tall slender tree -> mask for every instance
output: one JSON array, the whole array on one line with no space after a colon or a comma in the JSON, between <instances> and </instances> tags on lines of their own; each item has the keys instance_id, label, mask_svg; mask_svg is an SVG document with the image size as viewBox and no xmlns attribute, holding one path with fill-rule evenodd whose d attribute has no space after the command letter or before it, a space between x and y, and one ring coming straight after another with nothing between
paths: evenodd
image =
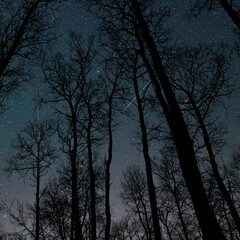
<instances>
[{"instance_id":1,"label":"tall slender tree","mask_svg":"<svg viewBox=\"0 0 240 240\"><path fill-rule=\"evenodd\" d=\"M102 99L102 92L99 90L101 82L96 83L94 80L89 80L85 93L83 101L85 109L85 113L82 119L82 124L84 131L85 136L86 154L88 161L88 166L90 186L90 236L92 240L96 240L98 235L97 228L97 183L97 167L95 161L97 160L95 147L101 145L103 138L101 131L104 120L105 122L105 117L103 113L104 99Z\"/></svg>"},{"instance_id":2,"label":"tall slender tree","mask_svg":"<svg viewBox=\"0 0 240 240\"><path fill-rule=\"evenodd\" d=\"M140 232L144 237L145 239L150 240L154 238L154 233L150 207L149 204L149 199L147 181L144 171L138 166L133 165L133 166L127 168L123 173L123 180L121 183L122 190L121 191L121 196L125 205L129 210L132 216L134 217L135 221L139 221L141 225Z\"/></svg>"},{"instance_id":3,"label":"tall slender tree","mask_svg":"<svg viewBox=\"0 0 240 240\"><path fill-rule=\"evenodd\" d=\"M196 214L205 239L210 239L214 238L225 239L224 235L209 204L207 196L202 181L200 172L198 167L192 140L190 137L189 132L170 82L162 62L161 56L156 44L158 42L160 46L159 37L156 33L155 26L151 20L149 13L151 5L150 1L141 1L134 0L130 1L121 1L117 2L111 1L92 1L95 5L100 6L101 10L105 9L110 14L106 17L102 17L106 24L106 25L111 27L106 31L111 41L112 40L116 39L122 43L121 38L127 39L127 37L136 41L141 51L146 53L144 55L149 57L142 57L144 63L148 59L148 64L151 68L152 83L155 89L157 98L162 108L171 132L177 151L180 164L185 181L191 197ZM123 45L129 54L131 51L130 44L123 42ZM119 42L115 42L118 51L120 48ZM115 29L114 36L111 34L110 30ZM155 42L153 36L155 34L156 40ZM100 10L97 15L101 15ZM120 54L124 54L124 52L120 52ZM140 37L136 38L138 34ZM150 68L148 68L149 73Z\"/></svg>"},{"instance_id":4,"label":"tall slender tree","mask_svg":"<svg viewBox=\"0 0 240 240\"><path fill-rule=\"evenodd\" d=\"M187 127L185 123L177 101L174 93L163 65L156 45L145 20L141 9L142 7L140 3L136 0L132 0L133 11L134 11L143 39L150 54L154 70L158 78L159 82L153 79L153 83L155 87L157 96L162 106L174 140L178 154L180 164L188 189L190 193L195 211L205 239L213 239L214 237L220 239L226 239L221 229L211 208L210 208L199 170L198 168L193 146ZM163 98L162 91L164 95Z\"/></svg>"},{"instance_id":5,"label":"tall slender tree","mask_svg":"<svg viewBox=\"0 0 240 240\"><path fill-rule=\"evenodd\" d=\"M152 217L153 222L154 232L155 239L162 239L160 226L159 222L158 211L156 211L158 207L157 206L156 194L155 189L153 178L152 166L151 159L149 152L149 143L146 124L145 121L143 105L142 100L140 96L140 90L138 86L138 80L139 82L137 70L138 58L138 54L136 54L136 56L133 67L133 81L134 89L136 97L137 104L139 116L140 126L141 126L142 142L143 153L145 161L146 172L148 188L148 192L150 201Z\"/></svg>"},{"instance_id":6,"label":"tall slender tree","mask_svg":"<svg viewBox=\"0 0 240 240\"><path fill-rule=\"evenodd\" d=\"M175 76L180 73L175 69L174 71L176 75L173 77L176 89L182 91L187 99L186 104L188 104L195 114L197 121L201 129L206 149L208 153L210 163L212 167L213 175L219 187L219 189L229 208L238 230L239 231L240 218L233 201L225 185L221 176L214 151L214 143L207 126L209 126L209 115L212 115L213 107L216 107L216 103L224 101L221 99L228 97L231 93L231 86L229 83L229 76L230 59L228 55L224 53L225 45L215 51L207 46L205 49L201 47L190 50L186 50L185 54L182 55L182 60L180 65L184 65L184 69L180 70L182 76L181 80Z\"/></svg>"},{"instance_id":7,"label":"tall slender tree","mask_svg":"<svg viewBox=\"0 0 240 240\"><path fill-rule=\"evenodd\" d=\"M58 103L58 105L52 105L55 110L59 114L65 119L65 124L60 122L58 130L60 140L63 146L62 148L64 152L70 160L71 168L72 199L71 237L72 240L83 240L82 228L80 218L78 194L78 178L79 156L80 151L79 147L82 143L82 139L79 133L81 128L79 124L80 116L83 106L83 102L85 91L86 79L90 71L94 55L92 47L92 41L89 42L86 50L83 50L81 41L78 36L72 35L70 44L71 54L70 58L64 60L64 56L58 55L47 63L43 63L43 70L46 82L50 88L51 97L46 100L47 102Z\"/></svg>"},{"instance_id":8,"label":"tall slender tree","mask_svg":"<svg viewBox=\"0 0 240 240\"><path fill-rule=\"evenodd\" d=\"M57 158L56 151L50 142L54 133L54 129L52 124L46 121L40 122L39 119L35 122L29 122L26 128L22 132L17 135L17 139L13 146L17 149L17 154L8 160L8 166L5 170L11 173L17 172L25 176L30 175L30 176L34 183L34 187L36 188L35 196L34 221L35 232L34 237L36 240L40 239L41 232L40 225L41 227L40 218L40 206L41 192L40 194L42 177L46 174L53 161ZM15 221L17 218L15 216Z\"/></svg>"},{"instance_id":9,"label":"tall slender tree","mask_svg":"<svg viewBox=\"0 0 240 240\"><path fill-rule=\"evenodd\" d=\"M124 90L120 86L119 79L120 81L123 69L115 67L112 61L110 66L110 60L105 60L105 66L104 75L102 76L102 80L104 84L104 88L103 92L105 96L104 97L106 100L106 107L105 105L106 110L107 120L106 129L108 136L107 140L108 144L108 153L105 159L105 213L106 217L105 232L105 239L108 240L110 239L111 221L110 195L110 169L113 157L113 132L117 125L116 117L119 109L117 101L119 97L119 91Z\"/></svg>"}]
</instances>

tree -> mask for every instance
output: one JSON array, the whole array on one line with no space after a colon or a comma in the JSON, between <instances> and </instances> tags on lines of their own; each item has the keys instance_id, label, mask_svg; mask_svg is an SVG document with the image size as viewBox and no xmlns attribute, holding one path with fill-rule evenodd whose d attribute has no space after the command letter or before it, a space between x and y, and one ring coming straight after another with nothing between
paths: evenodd
<instances>
[{"instance_id":1,"label":"tree","mask_svg":"<svg viewBox=\"0 0 240 240\"><path fill-rule=\"evenodd\" d=\"M58 239L65 240L69 239L70 233L71 211L71 203L69 200L68 194L71 194L71 187L67 188L63 183L61 179L55 179L47 184L46 192L45 190L42 195L41 208L41 219L44 230L44 234L46 239Z\"/></svg>"},{"instance_id":2,"label":"tree","mask_svg":"<svg viewBox=\"0 0 240 240\"><path fill-rule=\"evenodd\" d=\"M110 197L110 170L111 164L113 157L113 132L117 125L116 120L117 113L119 110L117 99L119 98L119 92L124 89L120 87L119 80L121 79L122 69L116 67L112 62L110 66L110 61L105 59L105 64L104 75L102 80L104 84L104 91L103 91L106 104L105 108L106 108L107 121L106 125L106 129L108 136L108 153L106 158L105 156L105 213L106 217L105 232L105 240L110 240L111 220Z\"/></svg>"},{"instance_id":3,"label":"tree","mask_svg":"<svg viewBox=\"0 0 240 240\"><path fill-rule=\"evenodd\" d=\"M17 151L16 155L8 160L8 166L5 171L12 173L17 172L26 176L30 174L31 179L34 183L34 187L36 188L35 197L36 201L34 210L35 218L35 232L34 239L39 240L40 238L40 205L41 193L40 195L41 183L42 178L47 172L47 171L53 162L57 157L55 149L50 142L53 136L54 132L52 123L46 121L40 122L38 118L37 123L33 122L29 122L25 129L17 135L17 139L13 146Z\"/></svg>"},{"instance_id":4,"label":"tree","mask_svg":"<svg viewBox=\"0 0 240 240\"><path fill-rule=\"evenodd\" d=\"M228 192L234 204L237 211L239 212L239 203L238 205L240 194L240 188L239 182L240 184L239 173L239 147L232 155L232 157L229 162L224 162L221 170L222 174L221 175ZM221 197L220 204L221 202L222 211L224 216L223 217L225 221L223 224L227 227L227 231L229 236L231 239L235 239L239 238L239 235L238 230L235 224L229 208L223 196L219 196Z\"/></svg>"},{"instance_id":5,"label":"tree","mask_svg":"<svg viewBox=\"0 0 240 240\"><path fill-rule=\"evenodd\" d=\"M229 83L229 76L230 59L225 52L226 47L223 46L215 50L209 47L200 47L185 51L182 56L179 65L179 63L171 65L175 67L172 78L176 89L184 93L183 99L187 99L185 102L184 112L189 108L193 111L196 119L202 132L203 137L206 150L207 150L214 177L219 187L219 189L229 208L238 230L240 229L240 218L229 193L224 183L219 171L216 159L216 153L214 153L214 146L217 147L217 141L220 142L219 135L217 140L212 137L208 129L212 126L210 118L213 114L213 109L216 108L218 103L224 101L221 99L228 97L231 93L231 86ZM182 66L180 71L177 70L177 66L183 65ZM220 152L217 148L215 152ZM181 75L181 79L177 76ZM221 144L218 148L222 148Z\"/></svg>"},{"instance_id":6,"label":"tree","mask_svg":"<svg viewBox=\"0 0 240 240\"><path fill-rule=\"evenodd\" d=\"M96 199L95 178L93 162L93 143L92 139L93 139L92 133L93 129L94 113L93 113L97 104L92 102L92 97L96 94L98 89L94 89L89 95L89 96L85 101L88 113L87 124L87 142L88 162L88 166L90 177L90 201L91 205L90 206L91 216L90 220L91 224L91 236L92 240L96 240L97 239L97 235L96 230L97 232L96 221ZM92 90L90 87L88 91Z\"/></svg>"},{"instance_id":7,"label":"tree","mask_svg":"<svg viewBox=\"0 0 240 240\"><path fill-rule=\"evenodd\" d=\"M58 137L59 137L63 152L69 159L71 166L72 204L71 225L71 239L81 240L83 239L81 222L80 219L78 193L78 179L77 179L79 164L79 147L82 143L82 139L79 134L80 130L81 130L78 122L82 109L84 91L85 91L86 78L89 73L93 59L92 42L89 43L86 52L81 47L80 40L76 35L72 35L72 39L70 49L71 51L69 59L64 58L60 53L48 62L43 64L42 68L44 73L45 80L49 87L50 91L50 98L45 100L48 102L53 104L58 103L57 105L52 105L56 112L66 121L59 124L58 131Z\"/></svg>"},{"instance_id":8,"label":"tree","mask_svg":"<svg viewBox=\"0 0 240 240\"><path fill-rule=\"evenodd\" d=\"M133 218L129 215L128 215L124 217L119 221L117 222L113 222L113 224L111 232L111 239L114 240L142 240L147 239L144 237L146 236L142 234L141 224L137 219Z\"/></svg>"},{"instance_id":9,"label":"tree","mask_svg":"<svg viewBox=\"0 0 240 240\"><path fill-rule=\"evenodd\" d=\"M162 108L171 132L176 148L183 175L192 200L193 204L203 235L205 239L211 239L215 238L222 239L226 239L209 204L198 167L192 140L191 138L175 95L165 69L163 65L160 53L156 44L159 40L158 35L156 37L156 42L153 37L156 32L155 26L150 20L148 12L151 12L151 4L147 1L141 1L134 0L130 1L118 1L117 3L113 1L98 1L93 3L100 6L101 10L104 9L108 11L109 15L105 15L107 19L105 23L111 22L111 26L115 29L116 36L111 36L110 40L115 39L122 34L127 38L134 39L137 41L140 54L154 86L157 98Z\"/></svg>"},{"instance_id":10,"label":"tree","mask_svg":"<svg viewBox=\"0 0 240 240\"><path fill-rule=\"evenodd\" d=\"M54 8L54 4L60 1L52 0L48 1L44 0L23 0L15 2L4 0L1 1L0 34L0 107L0 111L4 111L6 98L23 82L23 74L27 67L22 64L22 59L26 59L33 58L35 56L40 45L45 44L53 37L50 31L54 25L50 22L48 18Z\"/></svg>"},{"instance_id":11,"label":"tree","mask_svg":"<svg viewBox=\"0 0 240 240\"><path fill-rule=\"evenodd\" d=\"M47 239L56 239L67 240L71 239L71 225L72 199L71 194L72 190L71 162L64 163L66 164L61 163L61 167L57 171L57 177L45 185L49 188L42 194L41 209L41 216L46 240ZM77 181L79 210L80 216L79 214L80 223L82 227L81 232L82 230L83 239L87 239L91 237L91 222L90 218L91 214L90 189L90 179L88 165L88 157L80 161L78 167ZM97 186L96 203L96 214L97 218L96 222L97 228L97 238L102 239L104 235L104 199L97 191L104 188L103 184L104 182L104 172L101 166L99 168L95 163L94 169L96 188ZM94 160L95 162L95 155Z\"/></svg>"},{"instance_id":12,"label":"tree","mask_svg":"<svg viewBox=\"0 0 240 240\"><path fill-rule=\"evenodd\" d=\"M196 15L197 15L203 11L205 9L207 9L209 11L215 10L216 8L220 7L224 9L227 14L234 23L238 29L239 31L240 29L240 17L239 13L240 7L239 3L237 1L229 0L192 0L192 8Z\"/></svg>"},{"instance_id":13,"label":"tree","mask_svg":"<svg viewBox=\"0 0 240 240\"><path fill-rule=\"evenodd\" d=\"M78 176L82 163L86 164L87 159L89 182L90 207L88 204L90 214L89 218L90 228L89 232L91 239L97 239L97 219L101 214L97 215L97 207L100 197L97 193L97 188L101 188L101 179L97 177L98 167L95 163L98 157L96 153L96 149L101 143L102 138L101 134L101 130L104 123L103 105L102 92L100 86L101 82L94 81L91 76L92 65L95 58L95 52L93 46L93 41L92 37L85 45L77 34L71 34L71 41L69 46L70 54L64 58L60 53L55 56L47 63L43 63L43 70L46 81L50 89L50 97L44 101L54 104L51 105L59 116L63 117L63 121L58 125L58 135L62 148L63 153L70 159L71 167L72 201L72 210L71 239L83 239L83 227L81 223L81 218L79 209L80 209L79 199Z\"/></svg>"},{"instance_id":14,"label":"tree","mask_svg":"<svg viewBox=\"0 0 240 240\"><path fill-rule=\"evenodd\" d=\"M85 113L81 118L80 123L82 126L83 132L86 157L88 160L88 166L90 185L90 231L92 240L97 240L97 186L97 166L96 161L98 158L97 151L97 147L101 146L104 138L102 135L103 124L105 127L105 116L103 112L105 99L102 98L101 85L101 81L97 82L89 78L83 100L84 107Z\"/></svg>"},{"instance_id":15,"label":"tree","mask_svg":"<svg viewBox=\"0 0 240 240\"><path fill-rule=\"evenodd\" d=\"M137 1L133 0L132 2L134 11L143 39L150 54L153 63L153 67L158 78L159 82L154 78L152 80L155 87L158 99L164 110L166 118L170 128L178 154L180 164L193 204L199 223L203 233L204 238L209 239L216 237L220 239L226 239L217 222L213 212L209 205L208 201L197 164L192 142L177 101L164 67L162 64L161 58L155 43L148 28L141 10L141 4ZM164 94L164 98L162 95L162 90Z\"/></svg>"},{"instance_id":16,"label":"tree","mask_svg":"<svg viewBox=\"0 0 240 240\"><path fill-rule=\"evenodd\" d=\"M143 150L142 151L144 156L145 162L149 194L151 206L151 209L153 220L155 239L161 239L161 232L159 224L158 214L156 210L157 208L157 203L154 184L152 176L151 158L149 152L149 146L147 132L147 127L146 127L142 100L139 94L140 90L138 87L138 82L143 81L146 76L145 71L141 64L142 64L141 60L139 56L137 44L135 39L130 39L124 35L124 33L118 31L111 26L113 22L109 22L103 15L103 20L106 21L104 29L109 35L111 42L110 47L106 45L106 49L110 52L111 56L111 60L122 68L123 74L128 81L133 80L133 86L136 97L137 106L139 115L139 120L142 134L141 137L142 146ZM126 94L122 93L122 99L126 98ZM135 30L129 27L128 31L131 31ZM131 87L132 83L125 83ZM164 17L162 15L158 18L162 19ZM128 104L127 108L131 105ZM132 101L130 104L134 102Z\"/></svg>"},{"instance_id":17,"label":"tree","mask_svg":"<svg viewBox=\"0 0 240 240\"><path fill-rule=\"evenodd\" d=\"M179 164L176 163L176 152L173 146L166 146L161 151L161 159L155 159L154 164L154 173L159 179L158 189L159 195L159 199L161 199L161 203L159 204L160 220L165 224L166 232L170 239L181 238L186 239L194 239L202 236L199 233L198 224L195 217L193 213L193 208L190 197L187 190L184 180L181 174L181 170Z\"/></svg>"},{"instance_id":18,"label":"tree","mask_svg":"<svg viewBox=\"0 0 240 240\"><path fill-rule=\"evenodd\" d=\"M144 158L145 160L146 172L148 188L148 192L150 201L152 217L154 230L155 239L162 239L160 226L159 223L159 219L157 209L157 202L156 197L155 188L153 180L152 166L151 159L149 152L149 144L148 139L147 128L145 122L143 105L143 101L140 96L138 84L139 78L138 74L142 75L137 72L137 68L138 54L136 54L136 57L133 68L133 81L137 104L141 129L141 138Z\"/></svg>"},{"instance_id":19,"label":"tree","mask_svg":"<svg viewBox=\"0 0 240 240\"><path fill-rule=\"evenodd\" d=\"M131 213L137 216L141 224L142 228L142 232L147 240L153 239L154 232L153 234L152 220L150 212L149 200L148 191L147 181L145 175L139 166L131 166L126 169L123 173L123 180L121 184L122 186L121 197L126 205L129 209Z\"/></svg>"}]
</instances>

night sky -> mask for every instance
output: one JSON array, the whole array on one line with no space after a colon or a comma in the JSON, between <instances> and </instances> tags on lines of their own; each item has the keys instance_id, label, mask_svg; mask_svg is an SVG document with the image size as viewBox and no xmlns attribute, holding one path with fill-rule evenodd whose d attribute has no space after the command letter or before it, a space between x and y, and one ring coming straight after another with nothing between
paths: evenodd
<instances>
[{"instance_id":1,"label":"night sky","mask_svg":"<svg viewBox=\"0 0 240 240\"><path fill-rule=\"evenodd\" d=\"M224 11L220 10L216 11L197 19L189 19L186 12L187 6L183 1L168 1L167 3L170 7L172 16L170 18L168 23L170 28L174 31L172 35L176 40L191 45L197 45L201 43L208 43L224 41L233 46L237 38L233 31L234 25ZM41 80L41 72L37 67L34 71L35 78L31 80L32 84L27 84L22 86L20 94L11 96L8 102L9 109L0 116L0 129L1 133L0 144L0 158L3 165L6 158L10 157L13 152L11 145L17 131L21 130L26 124L28 120L34 117L33 104L32 100L35 93L34 83ZM119 217L119 212L123 213L121 199L118 197L122 170L133 163L138 164L143 166L144 162L140 153L138 153L134 144L136 140L135 133L138 127L134 122L125 116L120 116L120 126L114 134L114 144L113 161L111 167L111 171L112 184L111 188L113 211L113 218ZM227 131L227 140L228 144L225 148L223 154L225 160L227 161L233 152L240 144L240 85L239 76L237 70L240 63L238 56L235 56L232 63L232 71L234 76L235 90L230 100L226 101L226 108L220 107L217 112L220 118L224 120ZM98 20L73 1L69 1L57 14L61 16L56 31L60 34L66 34L59 39L57 46L60 51L64 50L67 43L67 34L72 30L82 33L86 36L98 30ZM3 173L0 173L0 195L2 199L12 199L14 198L26 201L31 201L33 196L33 187L23 183L16 174L10 178ZM96 74L99 74L98 66L94 66ZM43 115L49 114L45 106ZM131 105L130 110L134 111L134 105ZM40 89L40 96L45 91ZM5 217L1 216L2 220Z\"/></svg>"}]
</instances>

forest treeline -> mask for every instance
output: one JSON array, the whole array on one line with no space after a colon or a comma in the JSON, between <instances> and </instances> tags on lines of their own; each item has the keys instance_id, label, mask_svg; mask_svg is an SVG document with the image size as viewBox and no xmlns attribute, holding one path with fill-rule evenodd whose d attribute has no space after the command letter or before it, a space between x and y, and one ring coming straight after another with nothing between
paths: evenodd
<instances>
[{"instance_id":1,"label":"forest treeline","mask_svg":"<svg viewBox=\"0 0 240 240\"><path fill-rule=\"evenodd\" d=\"M172 16L170 7L160 1L142 0L105 0L75 1L98 19L100 23L99 31L89 37L79 34L79 29L70 33L64 49L54 49L54 42L63 37L55 32L56 24L51 17L59 14L59 9L67 7L68 1L58 0L21 0L17 1L1 0L0 7L0 107L1 114L8 110L7 100L18 91L21 86L36 78L31 72L32 67L39 69L38 80L44 90L40 93L36 90L34 116L16 136L13 146L14 154L6 160L3 174L19 174L27 184L34 186L34 200L26 204L19 201L1 201L1 212L8 216L15 232L3 228L0 239L71 240L99 239L112 240L192 240L196 239L213 240L240 239L240 208L239 204L240 180L240 151L236 149L228 161L223 161L223 149L227 146L226 137L227 133L223 123L218 119L219 109L224 109L224 103L230 98L235 87L234 82L233 61L238 61L240 24L240 5L238 1L218 0L193 0L189 2L189 20L210 14L214 11L223 11L232 23L237 40L233 47L220 41L192 46L177 42L167 22ZM126 208L113 211L126 212L120 220L114 219L111 199L113 178L111 166L115 158L116 133L121 125L121 116L134 120L137 126L137 144L133 146L141 153L144 161L144 168L137 165L126 166L121 179L120 197ZM44 106L49 109L49 114L40 114ZM53 168L57 168L56 173L52 174Z\"/></svg>"}]
</instances>

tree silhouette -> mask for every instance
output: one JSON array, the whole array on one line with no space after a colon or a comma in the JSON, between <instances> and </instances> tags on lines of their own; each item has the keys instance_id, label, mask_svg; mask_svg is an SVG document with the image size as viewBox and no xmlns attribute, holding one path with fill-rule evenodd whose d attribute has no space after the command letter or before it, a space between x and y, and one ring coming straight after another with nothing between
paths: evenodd
<instances>
[{"instance_id":1,"label":"tree silhouette","mask_svg":"<svg viewBox=\"0 0 240 240\"><path fill-rule=\"evenodd\" d=\"M145 175L139 166L131 166L126 169L123 173L122 189L121 193L121 197L126 205L128 207L132 214L136 215L141 223L142 229L141 231L144 233L144 239L148 240L153 239L154 233L152 223L153 225L150 211L148 191L147 181Z\"/></svg>"},{"instance_id":2,"label":"tree silhouette","mask_svg":"<svg viewBox=\"0 0 240 240\"><path fill-rule=\"evenodd\" d=\"M65 240L69 239L70 233L71 208L71 203L70 203L68 195L71 191L67 191L63 183L57 179L53 179L47 186L46 191L42 194L41 209L41 219L44 229L45 239L58 239Z\"/></svg>"},{"instance_id":3,"label":"tree silhouette","mask_svg":"<svg viewBox=\"0 0 240 240\"><path fill-rule=\"evenodd\" d=\"M77 179L79 163L79 147L82 140L79 134L80 128L78 121L81 113L83 96L86 82L86 77L88 74L91 67L91 63L93 59L92 42L90 42L86 51L81 48L80 39L76 36L72 34L71 49L71 57L73 57L72 62L68 62L61 54L52 59L48 63L44 63L42 68L44 73L45 79L50 89L50 97L46 101L50 103L60 103L56 105L52 105L55 110L65 121L65 123L59 123L58 132L59 139L62 144L62 151L66 154L70 161L71 165L72 203L71 234L71 239L75 239L79 240L83 239L82 232L82 225L81 227L79 208Z\"/></svg>"},{"instance_id":4,"label":"tree silhouette","mask_svg":"<svg viewBox=\"0 0 240 240\"><path fill-rule=\"evenodd\" d=\"M214 53L213 49L199 47L185 52L182 57L179 65L184 65L183 70L180 72L174 69L174 76L171 76L177 90L183 91L187 100L184 104L190 105L195 115L202 132L205 146L207 150L211 167L212 165L213 174L216 180L220 190L229 207L233 218L238 229L239 229L240 218L229 193L224 183L219 171L216 160L216 155L213 148L214 144L213 139L209 133L208 129L210 124L208 120L212 111L213 107L225 97L229 96L231 92L231 86L229 83L229 79L228 75L230 64L230 59L224 52L225 46L218 48ZM181 75L181 80L176 77ZM176 66L176 64L172 64L172 67ZM185 107L184 111L188 110Z\"/></svg>"},{"instance_id":5,"label":"tree silhouette","mask_svg":"<svg viewBox=\"0 0 240 240\"><path fill-rule=\"evenodd\" d=\"M36 189L35 196L36 202L33 210L35 215L34 220L35 230L34 239L39 240L40 238L40 205L41 193L40 195L41 183L42 178L47 172L47 171L53 162L57 157L55 148L53 146L50 142L54 133L53 125L47 121L41 122L29 122L25 129L17 135L17 139L13 146L17 151L16 155L8 160L8 166L5 170L11 174L17 172L23 176L30 175L30 178L33 182ZM16 221L18 217L14 217Z\"/></svg>"},{"instance_id":6,"label":"tree silhouette","mask_svg":"<svg viewBox=\"0 0 240 240\"><path fill-rule=\"evenodd\" d=\"M195 15L197 15L203 11L205 9L207 9L209 11L214 10L220 6L220 7L224 9L227 14L234 23L238 29L239 31L240 29L240 16L239 14L240 6L238 2L239 1L229 0L192 0L192 10L194 11Z\"/></svg>"},{"instance_id":7,"label":"tree silhouette","mask_svg":"<svg viewBox=\"0 0 240 240\"><path fill-rule=\"evenodd\" d=\"M144 111L143 107L142 100L139 93L139 89L137 81L139 81L138 77L137 68L137 61L138 55L136 55L135 64L134 62L133 71L133 81L136 98L138 108L140 125L141 126L142 140L143 155L144 155L146 170L148 189L149 196L150 200L153 223L155 239L162 239L160 226L159 223L159 219L157 209L157 203L155 189L153 178L151 159L149 151L149 145L147 133L147 129L144 116Z\"/></svg>"},{"instance_id":8,"label":"tree silhouette","mask_svg":"<svg viewBox=\"0 0 240 240\"><path fill-rule=\"evenodd\" d=\"M165 146L161 152L161 157L160 162L157 158L154 162L154 173L159 179L158 191L159 193L159 199L161 199L161 203L159 205L160 218L166 228L166 232L170 239L180 238L181 237L184 239L193 239L201 237L198 224L194 215L193 214L193 208L190 197L187 190L184 180L181 174L181 170L179 164L176 163L176 152L173 146Z\"/></svg>"},{"instance_id":9,"label":"tree silhouette","mask_svg":"<svg viewBox=\"0 0 240 240\"><path fill-rule=\"evenodd\" d=\"M54 9L54 5L60 1L52 0L48 1L44 0L22 0L15 3L5 0L1 1L0 36L0 105L1 111L4 111L5 105L5 100L23 81L26 70L26 64L23 64L23 60L33 58L36 53L39 46L45 44L53 38L53 34L49 31L53 28L54 24L50 22L48 18Z\"/></svg>"},{"instance_id":10,"label":"tree silhouette","mask_svg":"<svg viewBox=\"0 0 240 240\"><path fill-rule=\"evenodd\" d=\"M48 62L43 64L43 69L46 81L50 88L51 97L46 98L46 102L52 103L51 105L60 116L62 116L65 122L59 122L58 130L58 134L62 147L62 151L70 158L71 166L72 198L72 222L71 239L83 239L83 227L80 220L80 209L78 193L78 172L83 162L87 159L88 170L89 174L89 184L90 204L89 209L90 215L89 219L90 223L90 228L89 233L92 239L97 239L97 223L97 209L99 194L95 193L98 186L101 190L100 182L97 178L98 165L94 163L98 157L96 153L98 145L99 147L103 138L101 134L105 119L103 103L104 105L104 100L100 86L102 81L96 82L91 76L92 65L95 57L95 52L93 46L93 38L85 46L78 35L72 33L70 45L70 56L64 58L60 53Z\"/></svg>"},{"instance_id":11,"label":"tree silhouette","mask_svg":"<svg viewBox=\"0 0 240 240\"><path fill-rule=\"evenodd\" d=\"M209 239L215 238L222 239L226 239L220 228L212 209L210 208L197 163L192 141L175 95L165 69L162 63L162 60L156 44L159 39L157 38L155 43L152 33L154 28L148 17L146 8L151 12L147 6L151 6L148 1L141 1L141 2L133 0L128 2L124 1L121 1L117 3L110 1L98 1L94 3L100 6L101 9L110 10L107 16L111 16L111 21L108 17L105 22L112 21L111 27L117 29L113 32L117 33L116 38L121 34L137 41L139 50L144 63L150 76L155 89L158 101L161 105L173 137L184 178L192 199L193 204L197 217L203 233L204 238Z\"/></svg>"},{"instance_id":12,"label":"tree silhouette","mask_svg":"<svg viewBox=\"0 0 240 240\"><path fill-rule=\"evenodd\" d=\"M200 173L197 164L191 139L186 126L178 104L167 75L158 52L158 50L152 37L141 11L141 6L138 1L133 0L132 2L134 11L145 43L150 53L154 69L158 78L159 82L152 78L153 82L156 89L156 93L165 113L165 115L172 133L175 145L177 150L181 168L189 191L191 196L196 214L203 233L204 238L209 239L216 237L220 239L226 239L217 222L213 212L210 207L207 198L202 182ZM161 95L162 91L163 91L165 98Z\"/></svg>"},{"instance_id":13,"label":"tree silhouette","mask_svg":"<svg viewBox=\"0 0 240 240\"><path fill-rule=\"evenodd\" d=\"M117 122L116 117L118 114L120 109L119 102L119 97L120 91L124 91L120 84L121 77L122 73L122 68L114 66L113 62L108 59L105 59L104 68L104 73L101 79L104 85L103 90L105 106L106 110L105 110L107 117L106 123L104 123L108 135L107 139L108 145L108 153L105 159L105 213L106 217L105 232L105 239L108 240L110 239L111 221L110 196L110 169L113 157L113 132L117 126Z\"/></svg>"}]
</instances>

